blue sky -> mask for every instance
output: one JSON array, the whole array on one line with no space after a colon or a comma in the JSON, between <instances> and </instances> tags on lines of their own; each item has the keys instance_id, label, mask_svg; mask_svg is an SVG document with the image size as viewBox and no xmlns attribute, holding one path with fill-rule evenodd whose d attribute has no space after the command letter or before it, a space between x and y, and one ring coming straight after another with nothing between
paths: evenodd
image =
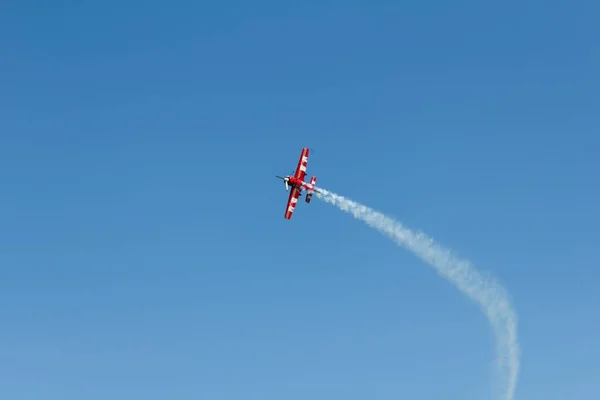
<instances>
[{"instance_id":1,"label":"blue sky","mask_svg":"<svg viewBox=\"0 0 600 400\"><path fill-rule=\"evenodd\" d=\"M592 1L414 2L223 2L219 3L107 1L96 3L7 2L0 13L0 166L3 190L0 199L0 395L12 399L279 399L489 399L494 351L489 325L477 307L420 260L346 214L320 202L300 203L291 222L283 218L287 193L274 176L294 169L302 146L312 147L308 168L322 186L399 218L411 228L421 229L499 278L509 291L519 314L523 365L516 397L520 399L594 399L600 396L599 370L598 211L600 53L597 49L599 6Z\"/></svg>"}]
</instances>

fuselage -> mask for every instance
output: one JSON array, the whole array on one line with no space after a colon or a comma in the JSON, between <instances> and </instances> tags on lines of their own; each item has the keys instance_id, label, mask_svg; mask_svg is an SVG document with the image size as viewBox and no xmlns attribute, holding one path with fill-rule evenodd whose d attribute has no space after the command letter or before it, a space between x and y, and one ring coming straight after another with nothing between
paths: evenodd
<instances>
[{"instance_id":1,"label":"fuselage","mask_svg":"<svg viewBox=\"0 0 600 400\"><path fill-rule=\"evenodd\" d=\"M291 187L295 187L302 191L303 190L314 192L316 188L315 185L311 184L299 179L292 176L287 176L289 184Z\"/></svg>"}]
</instances>

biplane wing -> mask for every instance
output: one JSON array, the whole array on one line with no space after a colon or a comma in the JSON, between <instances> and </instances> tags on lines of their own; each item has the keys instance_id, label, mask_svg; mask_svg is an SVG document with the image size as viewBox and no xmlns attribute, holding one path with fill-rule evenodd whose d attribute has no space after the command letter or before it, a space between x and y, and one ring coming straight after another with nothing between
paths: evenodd
<instances>
[{"instance_id":1,"label":"biplane wing","mask_svg":"<svg viewBox=\"0 0 600 400\"><path fill-rule=\"evenodd\" d=\"M289 196L285 213L285 218L289 220L290 219L291 219L293 213L301 192L298 188L294 187L293 187L291 191Z\"/></svg>"}]
</instances>

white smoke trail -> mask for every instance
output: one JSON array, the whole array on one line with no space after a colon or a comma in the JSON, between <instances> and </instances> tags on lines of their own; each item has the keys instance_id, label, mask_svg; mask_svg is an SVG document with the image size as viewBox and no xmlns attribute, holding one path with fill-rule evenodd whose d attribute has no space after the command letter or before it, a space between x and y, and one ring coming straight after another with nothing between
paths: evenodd
<instances>
[{"instance_id":1,"label":"white smoke trail","mask_svg":"<svg viewBox=\"0 0 600 400\"><path fill-rule=\"evenodd\" d=\"M491 278L486 278L467 261L456 258L449 250L443 248L423 233L416 233L405 227L400 223L370 208L326 190L319 188L316 196L361 220L382 233L388 236L400 245L415 253L418 257L434 267L439 274L454 284L462 292L479 304L493 328L497 343L498 365L502 380L501 399L513 400L518 377L520 351L517 338L517 316L511 305L509 297L503 287Z\"/></svg>"}]
</instances>

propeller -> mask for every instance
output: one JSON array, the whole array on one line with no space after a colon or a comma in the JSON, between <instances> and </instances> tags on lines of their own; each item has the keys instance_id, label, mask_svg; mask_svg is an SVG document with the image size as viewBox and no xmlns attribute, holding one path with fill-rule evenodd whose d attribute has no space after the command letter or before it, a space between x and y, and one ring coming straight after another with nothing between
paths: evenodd
<instances>
[{"instance_id":1,"label":"propeller","mask_svg":"<svg viewBox=\"0 0 600 400\"><path fill-rule=\"evenodd\" d=\"M286 188L286 191L290 190L289 189L289 177L283 177L276 175L276 177L283 180Z\"/></svg>"},{"instance_id":2,"label":"propeller","mask_svg":"<svg viewBox=\"0 0 600 400\"><path fill-rule=\"evenodd\" d=\"M284 177L276 175L276 177L283 180L285 184L286 190L287 192L289 189L289 177L294 175L295 171L294 169L293 169L288 177Z\"/></svg>"}]
</instances>

